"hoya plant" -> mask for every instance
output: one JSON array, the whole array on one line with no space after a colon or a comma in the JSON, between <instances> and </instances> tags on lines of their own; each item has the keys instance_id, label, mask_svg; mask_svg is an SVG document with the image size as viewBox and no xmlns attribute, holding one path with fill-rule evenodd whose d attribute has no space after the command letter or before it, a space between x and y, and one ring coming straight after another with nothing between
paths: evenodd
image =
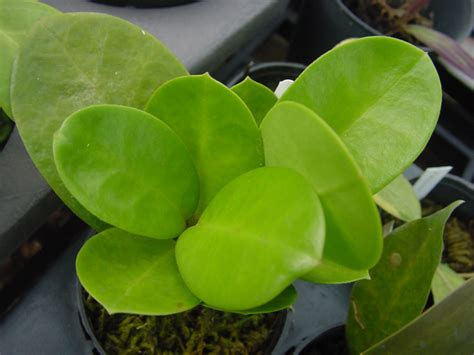
<instances>
[{"instance_id":1,"label":"hoya plant","mask_svg":"<svg viewBox=\"0 0 474 355\"><path fill-rule=\"evenodd\" d=\"M100 14L72 13L48 17L38 22L20 47L15 61L10 92L12 111L24 143L38 168L64 202L99 233L87 241L77 256L77 273L82 286L111 313L163 315L186 311L200 304L214 309L245 314L271 312L289 307L297 297L293 283L299 279L321 283L340 283L371 278L371 269L379 262L383 249L382 226L373 196L399 176L423 150L436 124L441 104L441 90L437 73L427 54L404 41L386 37L361 38L338 46L312 63L278 100L269 90L249 79L231 89L207 75L188 75L182 64L155 38L123 20Z\"/></svg>"}]
</instances>

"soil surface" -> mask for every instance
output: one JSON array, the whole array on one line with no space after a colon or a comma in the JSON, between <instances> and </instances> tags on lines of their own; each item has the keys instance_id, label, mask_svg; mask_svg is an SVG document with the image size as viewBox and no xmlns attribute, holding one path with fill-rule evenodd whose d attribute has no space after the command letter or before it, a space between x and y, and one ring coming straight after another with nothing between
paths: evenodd
<instances>
[{"instance_id":1,"label":"soil surface","mask_svg":"<svg viewBox=\"0 0 474 355\"><path fill-rule=\"evenodd\" d=\"M108 355L121 354L206 354L269 354L279 338L285 319L285 311L273 313L246 316L222 312L199 306L189 311L169 316L150 316L119 314L109 315L105 309L90 296L84 292L84 301L86 312L95 335L97 339Z\"/></svg>"}]
</instances>

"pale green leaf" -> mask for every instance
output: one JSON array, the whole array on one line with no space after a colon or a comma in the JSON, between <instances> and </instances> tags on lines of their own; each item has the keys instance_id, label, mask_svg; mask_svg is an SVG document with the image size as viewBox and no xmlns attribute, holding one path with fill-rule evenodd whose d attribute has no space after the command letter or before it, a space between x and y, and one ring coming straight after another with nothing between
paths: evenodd
<instances>
[{"instance_id":1,"label":"pale green leaf","mask_svg":"<svg viewBox=\"0 0 474 355\"><path fill-rule=\"evenodd\" d=\"M280 100L294 101L303 104L315 112L331 126L344 142L367 179L372 192L376 193L404 171L418 156L427 143L436 125L440 109L442 93L438 76L435 68L428 55L420 49L406 42L388 37L377 36L354 40L336 47L320 57L303 72L286 92Z\"/></svg>"},{"instance_id":2,"label":"pale green leaf","mask_svg":"<svg viewBox=\"0 0 474 355\"><path fill-rule=\"evenodd\" d=\"M76 262L77 273L81 283L88 293L101 303L110 314L117 313L128 313L148 315L165 315L177 313L191 309L201 302L187 289L178 271L175 258L175 242L171 240L158 240L134 235L118 229L114 228L100 233L88 240L79 252Z\"/></svg>"},{"instance_id":3,"label":"pale green leaf","mask_svg":"<svg viewBox=\"0 0 474 355\"><path fill-rule=\"evenodd\" d=\"M272 91L263 85L253 80L249 77L246 77L243 81L231 88L245 103L252 113L257 124L259 125L267 113L274 105L277 101L277 98Z\"/></svg>"},{"instance_id":4,"label":"pale green leaf","mask_svg":"<svg viewBox=\"0 0 474 355\"><path fill-rule=\"evenodd\" d=\"M261 306L273 299L298 278L310 271L321 259L324 242L324 215L318 198L311 185L299 174L287 168L264 167L242 175L224 187L211 202L204 212L197 225L186 230L178 240L176 251L178 265L183 278L192 292L205 303L213 307L233 311L241 311Z\"/></svg>"},{"instance_id":5,"label":"pale green leaf","mask_svg":"<svg viewBox=\"0 0 474 355\"><path fill-rule=\"evenodd\" d=\"M108 15L92 13L71 13L49 17L39 23L20 49L13 75L11 98L14 117L26 148L41 173L61 199L77 214L96 229L102 230L106 225L90 213L72 197L60 180L53 161L52 142L53 135L67 117L77 110L93 104L117 104L142 108L155 89L169 79L186 74L185 68L159 41L139 28L123 20Z\"/></svg>"},{"instance_id":6,"label":"pale green leaf","mask_svg":"<svg viewBox=\"0 0 474 355\"><path fill-rule=\"evenodd\" d=\"M0 3L0 47L1 51L0 72L0 106L9 117L13 119L10 100L10 90L11 78L14 60L17 54L18 48L24 41L27 34L36 23L38 21L49 16L59 14L59 11L42 3L30 0L2 0Z\"/></svg>"},{"instance_id":7,"label":"pale green leaf","mask_svg":"<svg viewBox=\"0 0 474 355\"><path fill-rule=\"evenodd\" d=\"M18 43L23 43L27 35L35 24L39 21L47 17L60 14L60 12L54 8L38 1L14 0L2 0L0 3L0 31L9 36L13 40Z\"/></svg>"},{"instance_id":8,"label":"pale green leaf","mask_svg":"<svg viewBox=\"0 0 474 355\"><path fill-rule=\"evenodd\" d=\"M186 227L186 220L194 213L199 197L199 180L191 158L184 144L168 126L148 113L132 108L114 105L96 105L78 111L65 120L59 131L55 134L53 148L57 170L65 186L78 201L101 220L135 234L163 239L177 237Z\"/></svg>"},{"instance_id":9,"label":"pale green leaf","mask_svg":"<svg viewBox=\"0 0 474 355\"><path fill-rule=\"evenodd\" d=\"M358 281L353 287L349 312L346 328L346 334L350 351L357 354L367 349L398 330L421 314L425 306L431 287L433 276L441 258L444 226L451 213L462 202L455 202L430 216L409 222L396 229L384 239L384 248L381 260L374 268L370 270L371 280Z\"/></svg>"},{"instance_id":10,"label":"pale green leaf","mask_svg":"<svg viewBox=\"0 0 474 355\"><path fill-rule=\"evenodd\" d=\"M464 279L447 265L445 264L439 264L434 275L432 282L432 292L434 300L434 303L438 303L449 295L462 285L465 281Z\"/></svg>"},{"instance_id":11,"label":"pale green leaf","mask_svg":"<svg viewBox=\"0 0 474 355\"><path fill-rule=\"evenodd\" d=\"M257 314L270 313L280 311L289 308L296 301L297 295L296 288L292 285L288 287L271 301L261 306L252 309L241 311L232 311L235 313L246 315ZM219 309L210 306L204 305L207 307L218 310L228 312L227 310Z\"/></svg>"},{"instance_id":12,"label":"pale green leaf","mask_svg":"<svg viewBox=\"0 0 474 355\"><path fill-rule=\"evenodd\" d=\"M300 104L289 102L284 102L276 105L268 114L262 123L261 127L265 150L266 165L292 168L300 173L309 181L321 200L326 221L326 238L323 261L316 267L321 269L305 276L305 280L316 282L331 282L333 271L335 284L346 279L342 273L348 270L347 279L352 280L366 275L367 271L352 271L356 270L366 270L376 264L382 252L382 235L380 218L368 187L357 166L342 142L329 126L313 112ZM343 267L337 269L337 264Z\"/></svg>"},{"instance_id":13,"label":"pale green leaf","mask_svg":"<svg viewBox=\"0 0 474 355\"><path fill-rule=\"evenodd\" d=\"M171 127L181 138L187 146L192 156L200 178L200 187L201 195L196 218L200 215L204 209L220 189L233 179L250 170L263 166L264 162L262 141L260 133L250 111L234 92L206 74L177 78L160 87L153 95L147 105L146 110L154 115Z\"/></svg>"},{"instance_id":14,"label":"pale green leaf","mask_svg":"<svg viewBox=\"0 0 474 355\"><path fill-rule=\"evenodd\" d=\"M411 184L402 174L394 180L375 195L374 194L374 199L377 205L393 216L403 221L409 221L417 219L421 217L421 204L415 193Z\"/></svg>"}]
</instances>

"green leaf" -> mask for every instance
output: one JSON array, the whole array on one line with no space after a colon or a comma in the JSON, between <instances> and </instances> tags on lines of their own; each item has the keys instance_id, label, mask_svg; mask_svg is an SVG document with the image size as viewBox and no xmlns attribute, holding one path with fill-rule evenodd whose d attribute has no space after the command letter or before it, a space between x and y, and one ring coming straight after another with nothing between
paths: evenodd
<instances>
[{"instance_id":1,"label":"green leaf","mask_svg":"<svg viewBox=\"0 0 474 355\"><path fill-rule=\"evenodd\" d=\"M286 309L292 306L295 301L297 297L297 293L295 287L292 284L288 287L271 301L261 306L251 309L243 311L232 311L235 313L246 315L258 314L271 313ZM205 305L207 307L221 311L228 312L229 311Z\"/></svg>"},{"instance_id":2,"label":"green leaf","mask_svg":"<svg viewBox=\"0 0 474 355\"><path fill-rule=\"evenodd\" d=\"M191 158L184 144L168 126L148 113L132 108L114 105L96 105L78 111L65 120L59 131L55 134L53 146L55 160L58 172L66 187L78 201L101 220L134 234L164 239L177 237L186 227L186 220L194 213L199 197L199 180Z\"/></svg>"},{"instance_id":3,"label":"green leaf","mask_svg":"<svg viewBox=\"0 0 474 355\"><path fill-rule=\"evenodd\" d=\"M78 254L76 262L77 274L82 285L97 301L103 305L110 314L117 313L128 313L148 315L167 315L189 310L201 302L187 289L178 271L175 258L175 242L171 240L159 240L133 235L119 229L113 228L98 234L87 241Z\"/></svg>"},{"instance_id":4,"label":"green leaf","mask_svg":"<svg viewBox=\"0 0 474 355\"><path fill-rule=\"evenodd\" d=\"M153 95L147 105L146 110L165 122L181 137L187 146L192 156L200 178L200 189L201 193L200 202L196 212L197 218L220 189L233 179L246 172L263 165L263 147L260 133L249 110L236 94L222 84L211 78L208 74L177 78L160 87Z\"/></svg>"},{"instance_id":5,"label":"green leaf","mask_svg":"<svg viewBox=\"0 0 474 355\"><path fill-rule=\"evenodd\" d=\"M249 77L246 77L243 81L231 88L245 103L252 113L257 124L259 125L269 110L274 106L278 99L272 91L263 85L253 80Z\"/></svg>"},{"instance_id":6,"label":"green leaf","mask_svg":"<svg viewBox=\"0 0 474 355\"><path fill-rule=\"evenodd\" d=\"M409 221L421 218L421 204L415 193L411 184L403 175L400 175L383 189L373 196L375 201L380 207L393 216L403 221Z\"/></svg>"},{"instance_id":7,"label":"green leaf","mask_svg":"<svg viewBox=\"0 0 474 355\"><path fill-rule=\"evenodd\" d=\"M0 107L11 119L13 115L11 111L10 98L10 84L12 69L12 65L18 49L18 44L5 34L0 31L0 42L1 56L2 60L0 62Z\"/></svg>"},{"instance_id":8,"label":"green leaf","mask_svg":"<svg viewBox=\"0 0 474 355\"><path fill-rule=\"evenodd\" d=\"M95 104L117 104L142 108L155 89L164 82L174 77L187 74L185 68L159 41L139 28L123 20L106 15L89 13L71 13L50 17L39 23L20 49L13 75L11 98L14 117L26 148L41 173L61 199L78 215L97 230L103 230L107 225L92 215L73 198L62 183L54 165L52 146L53 135L68 116L79 109Z\"/></svg>"},{"instance_id":9,"label":"green leaf","mask_svg":"<svg viewBox=\"0 0 474 355\"><path fill-rule=\"evenodd\" d=\"M365 277L367 271L357 271L354 275L354 270L366 270L376 264L382 252L382 235L380 218L368 187L356 164L340 139L326 123L313 112L300 104L289 102L278 103L268 114L260 126L264 142L266 165L288 167L300 173L309 181L321 200L326 221L326 238L323 261L316 267L321 269L305 276L304 279L314 282L331 282L334 271L334 283L345 279L344 272L347 271L347 278L352 281L356 274ZM338 264L343 268L338 268Z\"/></svg>"},{"instance_id":10,"label":"green leaf","mask_svg":"<svg viewBox=\"0 0 474 355\"><path fill-rule=\"evenodd\" d=\"M48 16L59 14L60 12L51 7L41 3L32 1L2 0L0 3L0 45L2 56L0 63L0 106L9 117L13 119L10 100L10 87L13 64L18 51L18 46L24 42L26 35L31 29L36 22Z\"/></svg>"},{"instance_id":11,"label":"green leaf","mask_svg":"<svg viewBox=\"0 0 474 355\"><path fill-rule=\"evenodd\" d=\"M204 212L197 225L186 230L178 240L176 251L178 267L187 285L194 294L210 306L231 311L241 311L261 306L273 299L294 281L312 269L320 261L324 243L324 216L318 197L309 184L300 174L285 168L264 167L242 175L224 187L211 202Z\"/></svg>"},{"instance_id":12,"label":"green leaf","mask_svg":"<svg viewBox=\"0 0 474 355\"><path fill-rule=\"evenodd\" d=\"M324 259L318 266L314 268L308 273L301 277L303 280L315 283L326 284L337 284L348 283L364 279L370 279L369 270L357 270L345 267L332 261L328 259Z\"/></svg>"},{"instance_id":13,"label":"green leaf","mask_svg":"<svg viewBox=\"0 0 474 355\"><path fill-rule=\"evenodd\" d=\"M447 265L445 264L439 264L434 275L432 282L432 292L435 304L438 303L458 288L464 284L465 280L458 274Z\"/></svg>"},{"instance_id":14,"label":"green leaf","mask_svg":"<svg viewBox=\"0 0 474 355\"><path fill-rule=\"evenodd\" d=\"M39 21L47 17L60 14L60 12L56 9L43 3L37 1L15 0L2 0L0 3L0 31L9 36L13 40L18 43L23 43L27 35L35 24Z\"/></svg>"},{"instance_id":15,"label":"green leaf","mask_svg":"<svg viewBox=\"0 0 474 355\"><path fill-rule=\"evenodd\" d=\"M437 72L428 55L413 45L393 38L377 36L359 39L338 46L319 58L304 71L286 92L280 100L294 101L303 104L314 111L330 125L343 140L367 179L372 192L376 193L404 171L423 150L435 127L440 109L442 92Z\"/></svg>"},{"instance_id":16,"label":"green leaf","mask_svg":"<svg viewBox=\"0 0 474 355\"><path fill-rule=\"evenodd\" d=\"M472 334L474 326L474 279L471 279L445 299L425 312L406 326L366 351L362 354L370 355L423 354L446 354L471 355L474 348L474 338Z\"/></svg>"},{"instance_id":17,"label":"green leaf","mask_svg":"<svg viewBox=\"0 0 474 355\"><path fill-rule=\"evenodd\" d=\"M461 202L457 201L428 217L409 222L396 229L384 239L384 248L381 260L370 272L372 279L357 282L353 287L348 319L346 326L346 334L351 352L360 353L401 328L420 314L424 308L431 288L431 281L441 258L444 226L451 213Z\"/></svg>"}]
</instances>

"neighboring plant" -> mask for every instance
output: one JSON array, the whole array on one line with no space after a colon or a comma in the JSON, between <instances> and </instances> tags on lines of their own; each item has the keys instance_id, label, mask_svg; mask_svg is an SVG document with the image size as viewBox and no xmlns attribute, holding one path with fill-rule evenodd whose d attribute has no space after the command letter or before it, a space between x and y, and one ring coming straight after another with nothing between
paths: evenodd
<instances>
[{"instance_id":1,"label":"neighboring plant","mask_svg":"<svg viewBox=\"0 0 474 355\"><path fill-rule=\"evenodd\" d=\"M448 36L433 29L433 14L427 13L427 9L430 4L431 0L344 0L364 21L373 26L381 32L387 35L394 35L409 41L421 43L432 49L442 59L453 66L463 74L474 81L474 58L455 41Z\"/></svg>"},{"instance_id":2,"label":"neighboring plant","mask_svg":"<svg viewBox=\"0 0 474 355\"><path fill-rule=\"evenodd\" d=\"M20 46L13 75L11 103L19 131L33 160L61 199L100 232L85 243L77 258L77 273L83 287L111 313L165 315L186 311L200 304L214 309L246 314L271 312L289 307L297 297L292 283L298 279L326 283L341 283L389 274L385 267L390 249L383 250L381 223L373 197L398 176L415 160L432 134L440 111L441 89L437 73L427 54L407 42L387 37L369 37L342 44L318 59L301 74L278 101L272 93L249 79L230 90L206 74L189 76L180 62L153 37L127 22L106 15L71 13L43 19ZM419 278L428 278L434 261L439 257L439 234L454 205L426 219L417 219L394 231L387 240L415 240L430 257L405 264L416 249L412 244L407 255L395 248L387 260L414 274L414 267L427 270ZM407 285L385 285L380 287L397 291ZM411 308L410 298L399 304Z\"/></svg>"}]
</instances>

